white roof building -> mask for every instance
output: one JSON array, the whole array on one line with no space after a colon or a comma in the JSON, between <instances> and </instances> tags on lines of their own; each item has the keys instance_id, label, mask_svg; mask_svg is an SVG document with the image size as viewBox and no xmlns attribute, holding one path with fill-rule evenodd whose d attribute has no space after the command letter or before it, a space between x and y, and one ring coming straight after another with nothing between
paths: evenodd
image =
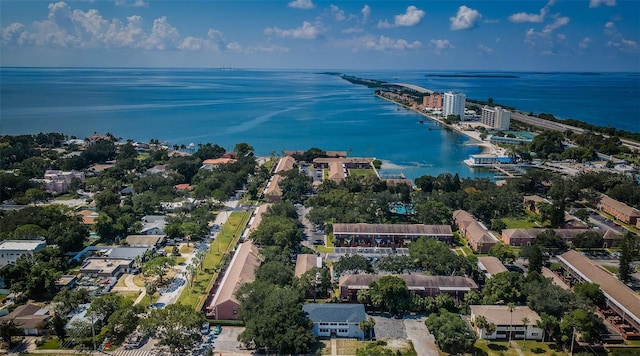
<instances>
[{"instance_id":1,"label":"white roof building","mask_svg":"<svg viewBox=\"0 0 640 356\"><path fill-rule=\"evenodd\" d=\"M46 242L43 240L5 240L0 242L0 267L4 266L8 264L13 264L21 256L27 254L33 255L36 251L40 250L46 247Z\"/></svg>"}]
</instances>

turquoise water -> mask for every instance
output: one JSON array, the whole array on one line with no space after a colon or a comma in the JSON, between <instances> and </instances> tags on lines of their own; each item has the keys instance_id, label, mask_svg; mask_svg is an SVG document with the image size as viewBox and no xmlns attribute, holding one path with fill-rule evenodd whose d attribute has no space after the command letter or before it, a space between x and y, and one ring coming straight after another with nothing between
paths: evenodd
<instances>
[{"instance_id":1,"label":"turquoise water","mask_svg":"<svg viewBox=\"0 0 640 356\"><path fill-rule=\"evenodd\" d=\"M259 155L278 154L284 150L305 149L319 147L328 150L345 150L352 156L369 156L384 160L382 174L404 173L408 178L416 178L424 174L457 173L461 176L493 176L489 171L469 169L461 161L481 150L468 139L426 120L424 124L418 123L422 116L375 97L372 89L351 84L338 77L310 72L186 70L156 69L49 69L3 68L0 74L0 111L2 135L53 131L84 138L95 131L102 133L110 132L119 137L143 141L155 138L170 144L217 143L231 150L238 141L250 143ZM348 73L382 80L408 82L439 90L456 89L468 92L467 97L485 98L491 89L495 101L517 106L531 101L531 107L550 101L544 98L545 91L528 90L518 97L518 91L512 90L507 81L520 83L521 79L487 78L458 78L426 77L424 72L406 72L396 73L375 72L371 73ZM639 118L637 77L622 75L611 81L635 95L634 104L619 104L626 113L620 115L615 127L631 129L637 126ZM591 100L589 92L583 88L572 98L582 98L581 111L594 115L588 104ZM601 96L602 82L596 82L592 94ZM527 80L534 89L540 85L533 74ZM548 75L538 79L550 87ZM549 107L545 112L553 112L557 107ZM562 86L568 79L556 81Z\"/></svg>"}]
</instances>

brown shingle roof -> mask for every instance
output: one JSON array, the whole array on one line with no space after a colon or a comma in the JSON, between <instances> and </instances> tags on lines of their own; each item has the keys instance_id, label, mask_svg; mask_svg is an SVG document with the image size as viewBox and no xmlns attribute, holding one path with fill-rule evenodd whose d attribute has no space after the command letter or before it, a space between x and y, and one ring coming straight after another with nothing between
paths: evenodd
<instances>
[{"instance_id":1,"label":"brown shingle roof","mask_svg":"<svg viewBox=\"0 0 640 356\"><path fill-rule=\"evenodd\" d=\"M211 305L217 305L230 300L240 304L234 294L241 285L255 281L255 271L260 264L260 260L257 249L250 240L239 244L238 248L215 296Z\"/></svg>"},{"instance_id":2,"label":"brown shingle roof","mask_svg":"<svg viewBox=\"0 0 640 356\"><path fill-rule=\"evenodd\" d=\"M459 276L430 276L419 274L413 274L409 275L406 274L402 275L396 275L405 281L409 289L436 289L440 288L466 290L477 290L478 287L474 281L468 278ZM383 276L375 274L354 274L340 277L339 282L340 286L354 287L359 288L367 288L371 282L377 281Z\"/></svg>"},{"instance_id":3,"label":"brown shingle roof","mask_svg":"<svg viewBox=\"0 0 640 356\"><path fill-rule=\"evenodd\" d=\"M471 311L476 317L481 315L485 317L489 323L493 323L496 325L508 325L521 326L523 325L522 320L526 317L529 321L528 325L536 325L536 322L541 320L537 313L526 306L516 306L512 314L509 310L509 306L505 305L471 305L470 307Z\"/></svg>"},{"instance_id":4,"label":"brown shingle roof","mask_svg":"<svg viewBox=\"0 0 640 356\"><path fill-rule=\"evenodd\" d=\"M38 329L43 327L45 322L50 316L46 314L40 314L39 312L42 308L39 306L32 304L27 304L25 305L19 306L10 313L4 316L0 317L0 321L11 320L18 324L20 328L25 329Z\"/></svg>"},{"instance_id":5,"label":"brown shingle roof","mask_svg":"<svg viewBox=\"0 0 640 356\"><path fill-rule=\"evenodd\" d=\"M293 169L296 162L294 158L290 156L287 156L280 159L275 169L274 173L276 173L286 171Z\"/></svg>"},{"instance_id":6,"label":"brown shingle roof","mask_svg":"<svg viewBox=\"0 0 640 356\"><path fill-rule=\"evenodd\" d=\"M640 325L640 296L635 293L627 286L621 282L614 276L608 272L594 264L591 260L573 249L557 257L563 262L581 276L586 281L598 284L608 299L627 310L631 317Z\"/></svg>"},{"instance_id":7,"label":"brown shingle roof","mask_svg":"<svg viewBox=\"0 0 640 356\"><path fill-rule=\"evenodd\" d=\"M466 231L466 237L474 241L477 245L489 243L495 243L499 240L492 234L469 213L464 210L455 210L453 216L457 224L462 224Z\"/></svg>"},{"instance_id":8,"label":"brown shingle roof","mask_svg":"<svg viewBox=\"0 0 640 356\"><path fill-rule=\"evenodd\" d=\"M603 194L601 197L600 204L607 206L625 215L632 217L640 217L640 211L637 209L629 206L623 203L609 197Z\"/></svg>"},{"instance_id":9,"label":"brown shingle roof","mask_svg":"<svg viewBox=\"0 0 640 356\"><path fill-rule=\"evenodd\" d=\"M317 267L318 260L318 256L314 254L298 254L297 257L294 276L298 277L302 276L306 272L310 270L314 267Z\"/></svg>"},{"instance_id":10,"label":"brown shingle roof","mask_svg":"<svg viewBox=\"0 0 640 356\"><path fill-rule=\"evenodd\" d=\"M279 185L279 183L282 179L283 178L281 175L275 174L270 181L266 191L265 194L269 196L282 196L282 191Z\"/></svg>"},{"instance_id":11,"label":"brown shingle roof","mask_svg":"<svg viewBox=\"0 0 640 356\"><path fill-rule=\"evenodd\" d=\"M452 231L450 225L435 225L413 224L377 224L355 223L337 223L333 225L333 230L334 234L338 233L349 234L374 234L397 235L429 235L433 236L438 235L452 236Z\"/></svg>"},{"instance_id":12,"label":"brown shingle roof","mask_svg":"<svg viewBox=\"0 0 640 356\"><path fill-rule=\"evenodd\" d=\"M481 264L481 268L491 275L494 275L499 273L508 271L507 269L498 258L489 256L487 257L478 257L478 263Z\"/></svg>"}]
</instances>

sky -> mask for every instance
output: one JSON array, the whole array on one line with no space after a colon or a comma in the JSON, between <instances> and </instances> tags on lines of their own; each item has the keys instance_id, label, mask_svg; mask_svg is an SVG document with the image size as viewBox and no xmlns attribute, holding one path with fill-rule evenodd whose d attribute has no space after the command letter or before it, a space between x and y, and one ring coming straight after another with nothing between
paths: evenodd
<instances>
[{"instance_id":1,"label":"sky","mask_svg":"<svg viewBox=\"0 0 640 356\"><path fill-rule=\"evenodd\" d=\"M11 1L0 0L0 66L149 67L223 67L261 69L414 70L579 71L640 71L640 0L493 0L365 1L276 0L182 1L122 0L70 1L50 2L29 0Z\"/></svg>"}]
</instances>

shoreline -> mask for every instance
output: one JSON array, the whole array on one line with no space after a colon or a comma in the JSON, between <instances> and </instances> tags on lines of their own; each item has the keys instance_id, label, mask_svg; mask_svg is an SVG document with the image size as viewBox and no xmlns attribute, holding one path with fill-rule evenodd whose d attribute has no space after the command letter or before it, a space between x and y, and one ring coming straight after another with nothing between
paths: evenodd
<instances>
[{"instance_id":1,"label":"shoreline","mask_svg":"<svg viewBox=\"0 0 640 356\"><path fill-rule=\"evenodd\" d=\"M489 142L484 141L480 138L480 134L474 134L478 131L469 131L463 130L459 127L455 125L448 124L434 116L429 115L426 113L416 109L380 95L374 94L377 97L400 106L404 108L412 111L420 115L428 118L433 121L438 123L445 127L450 129L474 141L473 145L479 146L481 149L483 154L488 153L498 154L504 150L502 148Z\"/></svg>"}]
</instances>

